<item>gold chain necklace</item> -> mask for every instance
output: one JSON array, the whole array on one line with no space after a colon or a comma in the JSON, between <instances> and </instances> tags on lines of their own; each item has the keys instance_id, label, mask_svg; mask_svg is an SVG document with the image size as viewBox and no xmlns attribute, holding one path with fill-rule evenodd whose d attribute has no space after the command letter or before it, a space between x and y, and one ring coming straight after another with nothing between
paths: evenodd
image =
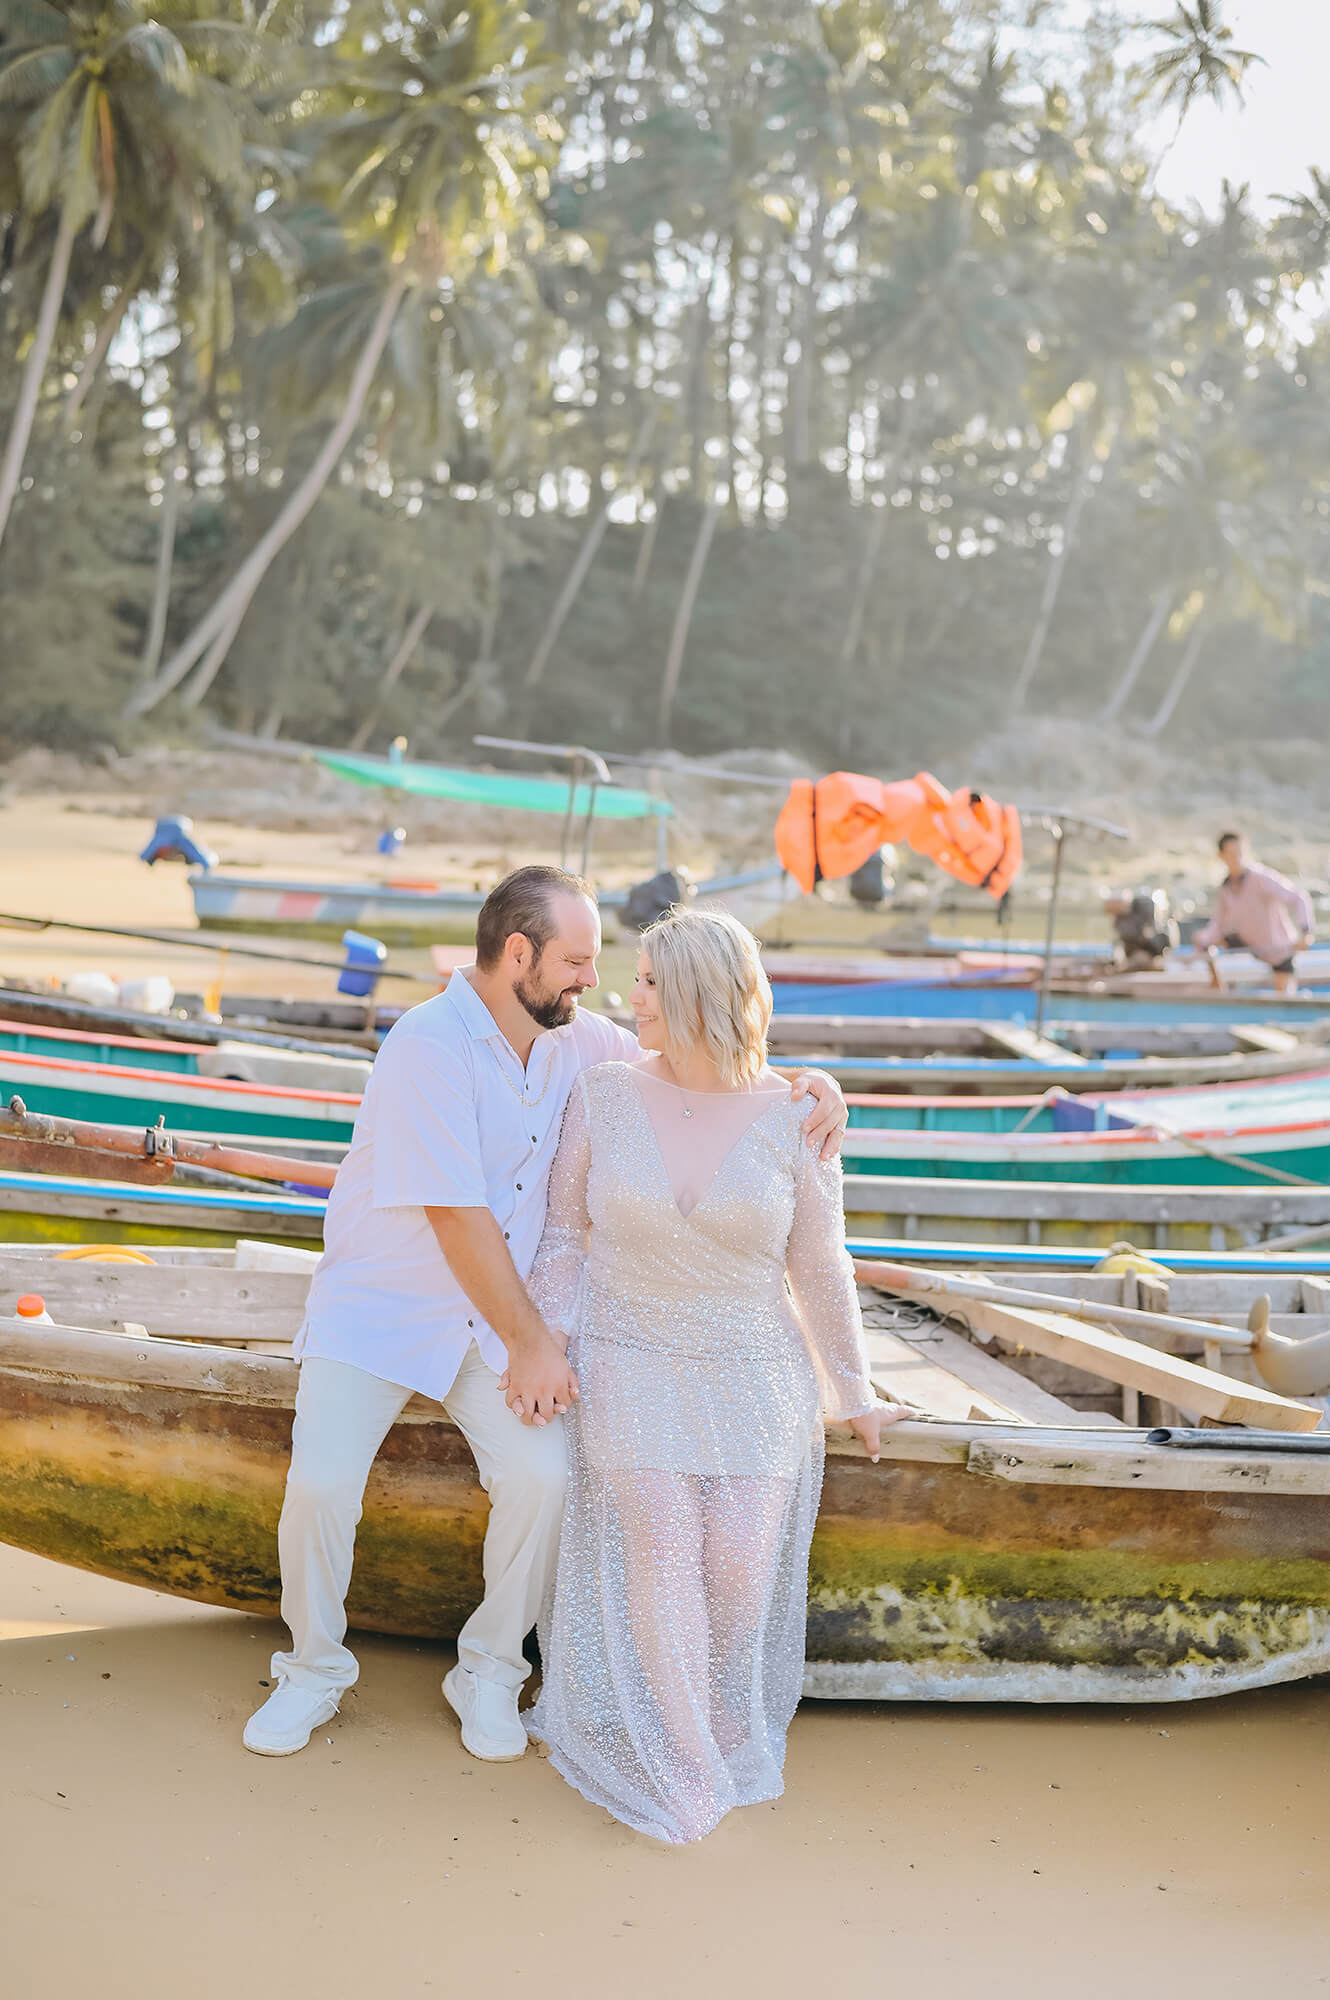
<instances>
[{"instance_id":1,"label":"gold chain necklace","mask_svg":"<svg viewBox=\"0 0 1330 2000\"><path fill-rule=\"evenodd\" d=\"M526 1070L521 1090L516 1087L496 1051L496 1062L502 1077L510 1090L524 1108L533 1108L540 1104L548 1089L553 1069L552 1060L547 1066L545 1081L539 1094L533 1098L526 1094Z\"/></svg>"}]
</instances>

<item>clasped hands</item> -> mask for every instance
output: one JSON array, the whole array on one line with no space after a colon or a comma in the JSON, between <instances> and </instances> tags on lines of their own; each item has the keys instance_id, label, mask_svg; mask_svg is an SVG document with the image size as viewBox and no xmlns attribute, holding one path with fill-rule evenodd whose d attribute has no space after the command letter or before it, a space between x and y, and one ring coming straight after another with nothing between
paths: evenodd
<instances>
[{"instance_id":1,"label":"clasped hands","mask_svg":"<svg viewBox=\"0 0 1330 2000\"><path fill-rule=\"evenodd\" d=\"M523 1423L535 1427L545 1427L553 1417L564 1413L579 1397L578 1383L566 1357L567 1335L544 1327L510 1346L509 1363L498 1383L508 1406Z\"/></svg>"}]
</instances>

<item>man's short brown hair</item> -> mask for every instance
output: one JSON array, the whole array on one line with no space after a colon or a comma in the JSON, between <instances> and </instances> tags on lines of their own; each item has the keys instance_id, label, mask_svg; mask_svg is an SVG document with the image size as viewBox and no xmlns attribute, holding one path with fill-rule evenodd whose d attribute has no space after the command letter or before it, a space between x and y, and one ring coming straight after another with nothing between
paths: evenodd
<instances>
[{"instance_id":1,"label":"man's short brown hair","mask_svg":"<svg viewBox=\"0 0 1330 2000\"><path fill-rule=\"evenodd\" d=\"M500 961L507 939L514 934L526 936L538 958L558 929L553 913L554 899L561 894L579 895L594 903L594 892L585 880L561 868L545 865L528 865L513 871L497 884L486 899L478 915L476 934L476 964L487 971Z\"/></svg>"}]
</instances>

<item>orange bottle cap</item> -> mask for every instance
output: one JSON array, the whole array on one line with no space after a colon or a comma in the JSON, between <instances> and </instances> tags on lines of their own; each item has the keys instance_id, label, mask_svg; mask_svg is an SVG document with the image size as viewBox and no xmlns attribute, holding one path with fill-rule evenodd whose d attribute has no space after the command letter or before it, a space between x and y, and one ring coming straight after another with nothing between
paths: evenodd
<instances>
[{"instance_id":1,"label":"orange bottle cap","mask_svg":"<svg viewBox=\"0 0 1330 2000\"><path fill-rule=\"evenodd\" d=\"M16 1306L16 1314L20 1317L36 1317L46 1310L44 1298L38 1294L27 1294L18 1298Z\"/></svg>"}]
</instances>

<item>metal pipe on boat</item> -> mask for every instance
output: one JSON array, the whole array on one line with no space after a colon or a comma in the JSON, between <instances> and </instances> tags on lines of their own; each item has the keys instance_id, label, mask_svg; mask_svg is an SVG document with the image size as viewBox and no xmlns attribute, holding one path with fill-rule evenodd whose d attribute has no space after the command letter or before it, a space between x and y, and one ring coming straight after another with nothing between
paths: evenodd
<instances>
[{"instance_id":1,"label":"metal pipe on boat","mask_svg":"<svg viewBox=\"0 0 1330 2000\"><path fill-rule=\"evenodd\" d=\"M1042 1038L1052 970L1054 933L1060 890L1066 830L1061 820L1049 818L1045 823L1054 841L1054 861L1044 951L1044 960L1040 980L1034 1028L1035 1035Z\"/></svg>"},{"instance_id":2,"label":"metal pipe on boat","mask_svg":"<svg viewBox=\"0 0 1330 2000\"><path fill-rule=\"evenodd\" d=\"M0 1113L0 1134L50 1144L88 1147L138 1158L166 1158L253 1179L296 1182L309 1187L332 1188L337 1167L315 1161L288 1159L211 1142L193 1141L165 1131L162 1125L141 1129L65 1119L28 1111L20 1096L14 1096Z\"/></svg>"},{"instance_id":3,"label":"metal pipe on boat","mask_svg":"<svg viewBox=\"0 0 1330 2000\"><path fill-rule=\"evenodd\" d=\"M1254 1349L1254 1333L1202 1320L1000 1286L985 1279L969 1278L919 1268L855 1259L854 1269L857 1282L886 1291L934 1294L1026 1310L1050 1312L1077 1319L1153 1333L1173 1332L1238 1353Z\"/></svg>"}]
</instances>

